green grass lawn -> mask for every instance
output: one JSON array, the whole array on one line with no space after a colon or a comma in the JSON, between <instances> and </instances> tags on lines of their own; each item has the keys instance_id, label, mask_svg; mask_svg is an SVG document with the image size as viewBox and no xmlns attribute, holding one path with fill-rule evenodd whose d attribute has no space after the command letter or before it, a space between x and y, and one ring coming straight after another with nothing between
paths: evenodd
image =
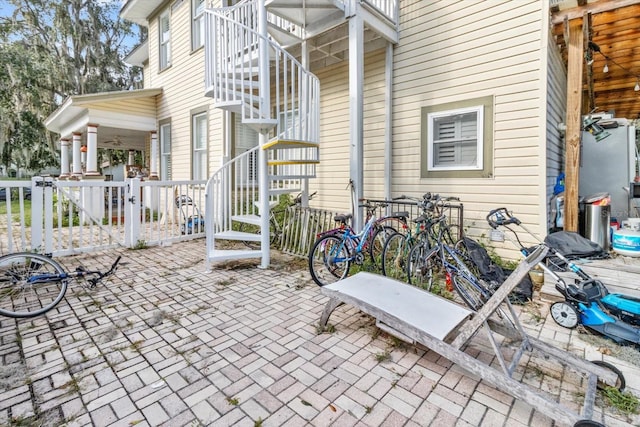
<instances>
[{"instance_id":1,"label":"green grass lawn","mask_svg":"<svg viewBox=\"0 0 640 427\"><path fill-rule=\"evenodd\" d=\"M20 222L20 200L11 200L11 206L12 222ZM26 226L30 226L31 222L31 200L24 200L24 206L25 218ZM0 201L0 221L6 218L7 210L7 201Z\"/></svg>"}]
</instances>

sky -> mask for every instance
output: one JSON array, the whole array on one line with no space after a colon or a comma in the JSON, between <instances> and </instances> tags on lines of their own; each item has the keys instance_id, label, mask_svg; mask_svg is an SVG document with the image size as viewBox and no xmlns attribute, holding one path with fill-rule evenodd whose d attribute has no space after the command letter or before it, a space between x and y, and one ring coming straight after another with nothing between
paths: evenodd
<instances>
[{"instance_id":1,"label":"sky","mask_svg":"<svg viewBox=\"0 0 640 427\"><path fill-rule=\"evenodd\" d=\"M15 8L8 0L0 0L0 18L4 18L8 17L12 15ZM94 0L99 3L108 4L115 4L118 6L114 12L113 18L116 19L121 8L126 2L128 0ZM127 40L125 40L126 47L125 51L130 52L135 46L135 42L136 44L138 38L134 37Z\"/></svg>"}]
</instances>

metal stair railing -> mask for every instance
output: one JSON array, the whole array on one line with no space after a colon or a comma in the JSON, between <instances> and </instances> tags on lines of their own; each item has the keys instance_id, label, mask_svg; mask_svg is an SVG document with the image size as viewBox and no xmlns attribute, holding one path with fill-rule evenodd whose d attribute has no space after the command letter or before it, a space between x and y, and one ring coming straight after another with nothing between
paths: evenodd
<instances>
[{"instance_id":1,"label":"metal stair railing","mask_svg":"<svg viewBox=\"0 0 640 427\"><path fill-rule=\"evenodd\" d=\"M294 57L272 40L266 38L271 64L271 93L265 94L259 93L259 41L263 39L257 31L257 7L255 2L246 2L230 8L218 9L206 9L205 16L206 39L205 46L205 61L206 67L205 82L206 92L214 98L220 108L237 106L234 111L242 113L242 122L260 129L275 127L274 138L314 142L319 142L319 81L317 77L305 69ZM274 118L260 116L260 111L272 111L275 107Z\"/></svg>"},{"instance_id":2,"label":"metal stair railing","mask_svg":"<svg viewBox=\"0 0 640 427\"><path fill-rule=\"evenodd\" d=\"M238 238L233 231L234 221L255 223L258 207L266 211L259 214L268 216L268 205L261 201L261 196L272 198L284 192L299 191L302 180L315 175L315 168L306 167L307 163L317 161L319 133L319 79L303 68L297 60L276 43L258 32L258 2L247 1L230 8L205 9L205 94L214 98L215 106L241 114L241 121L263 134L268 131L272 141L278 140L272 147L265 142L224 164L208 181L206 189L208 215L205 224L208 256L215 252L215 238ZM287 165L264 165L269 169L261 172L258 167L261 149L268 150L267 156L271 158L283 157L282 152L291 149L286 161ZM269 192L261 195L260 188ZM303 148L296 147L295 143L302 144ZM265 81L270 82L266 89Z\"/></svg>"}]
</instances>

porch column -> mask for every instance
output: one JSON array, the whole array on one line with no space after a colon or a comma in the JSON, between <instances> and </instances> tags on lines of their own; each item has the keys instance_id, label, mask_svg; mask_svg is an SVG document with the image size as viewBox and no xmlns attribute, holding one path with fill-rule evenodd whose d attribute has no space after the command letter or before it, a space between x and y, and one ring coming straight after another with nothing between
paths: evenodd
<instances>
[{"instance_id":1,"label":"porch column","mask_svg":"<svg viewBox=\"0 0 640 427\"><path fill-rule=\"evenodd\" d=\"M149 180L159 180L158 171L158 146L157 131L150 131L151 146L150 161L150 165Z\"/></svg>"},{"instance_id":2,"label":"porch column","mask_svg":"<svg viewBox=\"0 0 640 427\"><path fill-rule=\"evenodd\" d=\"M70 141L67 139L60 139L61 161L61 172L59 176L60 179L68 179L70 176L69 152Z\"/></svg>"},{"instance_id":3,"label":"porch column","mask_svg":"<svg viewBox=\"0 0 640 427\"><path fill-rule=\"evenodd\" d=\"M269 139L268 135L269 129L261 129L259 136L260 149L258 153L259 188L260 206L261 249L262 253L260 268L268 268L270 261L269 214L270 213L267 156L266 150L262 149ZM269 65L269 46L267 40L267 13L265 4L265 0L258 0L258 31L261 36L259 43L259 64L260 86L259 93L263 96L268 97L270 92ZM270 107L268 102L261 102L259 114L263 119L270 119Z\"/></svg>"},{"instance_id":4,"label":"porch column","mask_svg":"<svg viewBox=\"0 0 640 427\"><path fill-rule=\"evenodd\" d=\"M362 209L357 206L357 201L363 198L363 114L364 104L363 91L364 69L364 27L362 14L356 13L348 18L349 38L349 92L350 114L350 179L355 202L353 224L355 230L360 230L363 225Z\"/></svg>"},{"instance_id":5,"label":"porch column","mask_svg":"<svg viewBox=\"0 0 640 427\"><path fill-rule=\"evenodd\" d=\"M98 170L97 159L97 132L98 124L87 124L87 155L86 176L93 177L97 177L102 176Z\"/></svg>"},{"instance_id":6,"label":"porch column","mask_svg":"<svg viewBox=\"0 0 640 427\"><path fill-rule=\"evenodd\" d=\"M80 179L82 176L82 169L81 146L81 133L75 133L74 131L72 139L72 162L73 160L72 169L72 175L71 179Z\"/></svg>"},{"instance_id":7,"label":"porch column","mask_svg":"<svg viewBox=\"0 0 640 427\"><path fill-rule=\"evenodd\" d=\"M128 155L128 163L126 164L130 165L130 166L135 164L135 151L133 150L129 150Z\"/></svg>"}]
</instances>

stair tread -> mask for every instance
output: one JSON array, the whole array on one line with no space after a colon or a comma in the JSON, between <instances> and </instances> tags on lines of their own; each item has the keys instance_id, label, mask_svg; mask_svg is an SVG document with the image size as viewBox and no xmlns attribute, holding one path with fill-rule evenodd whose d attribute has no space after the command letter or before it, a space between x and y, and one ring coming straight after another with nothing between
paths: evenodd
<instances>
[{"instance_id":1,"label":"stair tread","mask_svg":"<svg viewBox=\"0 0 640 427\"><path fill-rule=\"evenodd\" d=\"M261 217L258 215L253 214L255 215L234 215L232 216L232 220L244 223L256 225L260 225Z\"/></svg>"},{"instance_id":2,"label":"stair tread","mask_svg":"<svg viewBox=\"0 0 640 427\"><path fill-rule=\"evenodd\" d=\"M296 160L270 160L268 161L268 165L272 166L279 165L297 165L314 164L318 164L321 162L318 160L309 160L300 159Z\"/></svg>"},{"instance_id":3,"label":"stair tread","mask_svg":"<svg viewBox=\"0 0 640 427\"><path fill-rule=\"evenodd\" d=\"M262 235L252 233L229 230L222 232L217 233L213 236L217 239L235 240L246 241L260 241Z\"/></svg>"},{"instance_id":4,"label":"stair tread","mask_svg":"<svg viewBox=\"0 0 640 427\"><path fill-rule=\"evenodd\" d=\"M315 148L319 147L319 143L315 142L300 140L294 140L282 139L274 139L263 145L262 149L269 149L292 148Z\"/></svg>"},{"instance_id":5,"label":"stair tread","mask_svg":"<svg viewBox=\"0 0 640 427\"><path fill-rule=\"evenodd\" d=\"M236 259L259 258L263 255L261 250L253 250L249 249L243 250L235 250L214 250L209 252L208 257L208 261L220 261Z\"/></svg>"}]
</instances>

